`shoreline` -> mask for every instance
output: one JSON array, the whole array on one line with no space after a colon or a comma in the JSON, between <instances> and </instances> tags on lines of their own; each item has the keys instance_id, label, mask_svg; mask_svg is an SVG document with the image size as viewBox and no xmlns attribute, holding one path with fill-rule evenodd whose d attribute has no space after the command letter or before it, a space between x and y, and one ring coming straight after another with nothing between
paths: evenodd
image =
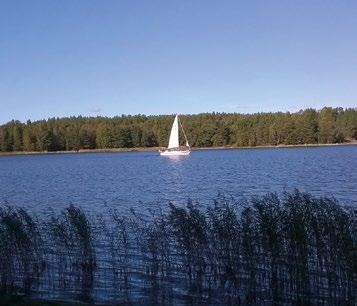
<instances>
[{"instance_id":1,"label":"shoreline","mask_svg":"<svg viewBox=\"0 0 357 306\"><path fill-rule=\"evenodd\" d=\"M14 156L37 155L49 155L72 154L95 153L117 153L140 152L157 152L162 147L149 147L147 148L142 147L138 148L123 148L101 149L83 149L76 151L54 151L48 152L42 151L24 152L20 151L14 152L0 152L0 156ZM249 146L231 146L209 147L193 147L191 151L210 150L231 150L248 149L281 148L303 148L310 147L308 148L319 147L323 147L346 146L357 145L357 140L352 142L341 143L327 144L306 144L284 145L279 145Z\"/></svg>"}]
</instances>

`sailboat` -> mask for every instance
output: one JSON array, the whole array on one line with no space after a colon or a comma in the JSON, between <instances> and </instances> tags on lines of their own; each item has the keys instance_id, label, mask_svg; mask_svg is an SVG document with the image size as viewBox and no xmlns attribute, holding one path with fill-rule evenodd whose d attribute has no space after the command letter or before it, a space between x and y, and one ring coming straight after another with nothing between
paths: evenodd
<instances>
[{"instance_id":1,"label":"sailboat","mask_svg":"<svg viewBox=\"0 0 357 306\"><path fill-rule=\"evenodd\" d=\"M191 151L190 152L190 147L185 133L182 125L179 119L178 115L176 115L172 126L170 135L169 142L167 149L159 151L161 156L176 156L189 155ZM179 125L181 128L186 141L186 147L183 149L180 148L179 143Z\"/></svg>"}]
</instances>

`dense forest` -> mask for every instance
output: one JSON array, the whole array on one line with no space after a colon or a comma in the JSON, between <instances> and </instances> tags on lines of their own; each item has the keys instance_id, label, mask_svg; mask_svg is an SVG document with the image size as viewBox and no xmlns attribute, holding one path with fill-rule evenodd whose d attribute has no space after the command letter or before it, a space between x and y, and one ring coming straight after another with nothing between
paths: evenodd
<instances>
[{"instance_id":1,"label":"dense forest","mask_svg":"<svg viewBox=\"0 0 357 306\"><path fill-rule=\"evenodd\" d=\"M205 113L194 115L184 115L180 117L190 143L194 147L285 145L339 143L351 141L357 139L357 108L350 108L346 109L326 107L320 110L308 109L293 113L287 112L246 114L230 113ZM21 151L68 151L86 149L129 148L167 146L168 136L173 119L172 115L147 116L142 115L124 115L111 118L105 117L84 117L54 118L39 121L23 123L15 120L0 126L0 151L4 152Z\"/></svg>"}]
</instances>

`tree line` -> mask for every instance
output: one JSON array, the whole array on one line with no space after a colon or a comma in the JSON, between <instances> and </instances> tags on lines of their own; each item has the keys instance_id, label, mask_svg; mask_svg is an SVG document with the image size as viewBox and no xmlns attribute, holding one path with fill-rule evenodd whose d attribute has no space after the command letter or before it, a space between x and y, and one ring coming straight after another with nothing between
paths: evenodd
<instances>
[{"instance_id":1,"label":"tree line","mask_svg":"<svg viewBox=\"0 0 357 306\"><path fill-rule=\"evenodd\" d=\"M172 205L168 208L147 215L133 211L125 215L114 210L105 218L91 216L79 207L69 206L61 212L46 214L45 220L37 218L20 208L0 205L0 294L19 293L27 294L38 293L44 296L109 303L115 305L318 305L356 305L357 256L356 251L356 210L340 205L332 198L315 198L309 194L296 191L282 195L270 194L247 201L239 201L219 195L213 204L205 207L189 201L186 207Z\"/></svg>"},{"instance_id":2,"label":"tree line","mask_svg":"<svg viewBox=\"0 0 357 306\"><path fill-rule=\"evenodd\" d=\"M289 145L339 143L357 140L357 108L336 108L326 107L320 110L307 109L294 113L286 112L245 114L231 113L205 113L193 115L182 115L180 118L191 146L195 147L240 146ZM4 152L21 151L69 151L85 149L130 148L167 146L169 134L173 120L173 116L167 115L149 116L141 115L124 115L111 118L105 117L82 117L54 118L32 122L28 121L24 123L14 120L0 126L0 151Z\"/></svg>"}]
</instances>

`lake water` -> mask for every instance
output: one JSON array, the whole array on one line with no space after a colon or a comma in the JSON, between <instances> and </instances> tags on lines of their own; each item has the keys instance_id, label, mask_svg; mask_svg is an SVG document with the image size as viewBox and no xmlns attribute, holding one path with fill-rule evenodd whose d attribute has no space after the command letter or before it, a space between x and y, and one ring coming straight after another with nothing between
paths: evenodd
<instances>
[{"instance_id":1,"label":"lake water","mask_svg":"<svg viewBox=\"0 0 357 306\"><path fill-rule=\"evenodd\" d=\"M77 204L94 213L101 213L109 207L125 211L132 207L139 210L143 207L157 207L158 203L165 203L171 202L184 204L188 198L203 203L210 202L219 192L236 197L249 197L253 195L261 195L271 192L291 191L295 188L320 196L333 196L344 203L357 205L357 146L338 146L336 147L244 149L238 150L208 150L194 151L190 156L177 158L163 157L154 152L104 153L43 155L0 157L0 202L27 207L31 211L46 211L49 207L57 210L72 204Z\"/></svg>"}]
</instances>

